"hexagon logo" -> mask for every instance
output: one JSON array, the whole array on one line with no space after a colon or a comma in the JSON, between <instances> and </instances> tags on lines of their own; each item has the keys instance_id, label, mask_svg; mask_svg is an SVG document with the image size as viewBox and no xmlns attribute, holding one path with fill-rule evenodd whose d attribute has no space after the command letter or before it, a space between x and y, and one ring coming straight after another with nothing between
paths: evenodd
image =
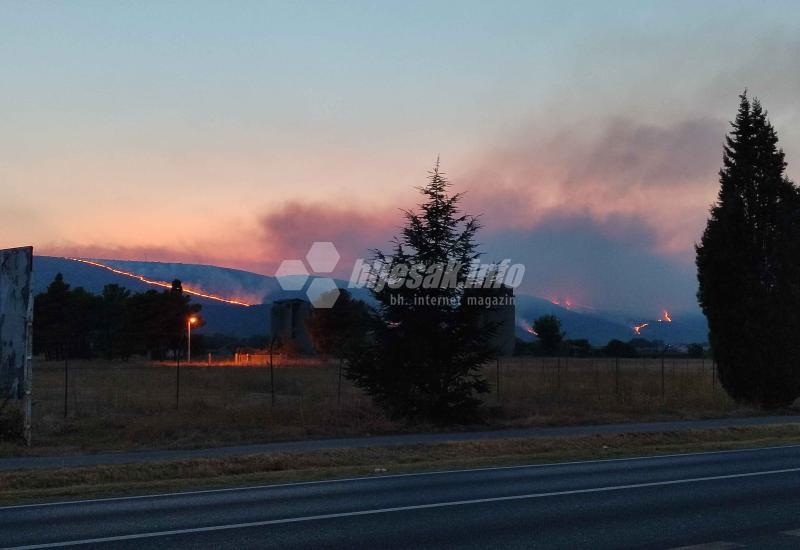
<instances>
[{"instance_id":1,"label":"hexagon logo","mask_svg":"<svg viewBox=\"0 0 800 550\"><path fill-rule=\"evenodd\" d=\"M332 242L314 242L306 255L306 259L313 272L322 273L329 273L334 270L340 258L339 254Z\"/></svg>"},{"instance_id":2,"label":"hexagon logo","mask_svg":"<svg viewBox=\"0 0 800 550\"><path fill-rule=\"evenodd\" d=\"M315 308L332 308L340 295L340 291L337 287L334 280L330 278L314 278L305 293Z\"/></svg>"},{"instance_id":3,"label":"hexagon logo","mask_svg":"<svg viewBox=\"0 0 800 550\"><path fill-rule=\"evenodd\" d=\"M311 268L309 272L304 261L297 259L283 260L276 271L275 275L281 288L287 291L300 291L305 287L310 277L310 272L316 273L330 273L334 270L340 259L340 255L332 242L319 241L312 244L305 258ZM316 308L332 308L341 293L337 287L335 282L331 277L312 278L306 290L306 295L311 303Z\"/></svg>"},{"instance_id":4,"label":"hexagon logo","mask_svg":"<svg viewBox=\"0 0 800 550\"><path fill-rule=\"evenodd\" d=\"M275 275L279 284L283 290L290 291L299 291L304 287L309 277L309 274L301 260L283 260L276 271Z\"/></svg>"}]
</instances>

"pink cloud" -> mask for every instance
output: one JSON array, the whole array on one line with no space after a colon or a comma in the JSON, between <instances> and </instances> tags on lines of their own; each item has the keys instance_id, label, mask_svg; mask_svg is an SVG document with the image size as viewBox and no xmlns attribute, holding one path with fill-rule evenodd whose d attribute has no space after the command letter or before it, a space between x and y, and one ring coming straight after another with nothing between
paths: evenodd
<instances>
[{"instance_id":1,"label":"pink cloud","mask_svg":"<svg viewBox=\"0 0 800 550\"><path fill-rule=\"evenodd\" d=\"M314 241L332 241L342 256L336 270L337 275L349 275L356 258L370 257L370 249L386 247L402 221L401 213L398 209L386 208L374 211L365 211L351 207L321 203L309 204L292 202L285 205L277 210L264 214L261 218L261 228L260 245L271 264L273 272L282 259L299 259L304 257Z\"/></svg>"}]
</instances>

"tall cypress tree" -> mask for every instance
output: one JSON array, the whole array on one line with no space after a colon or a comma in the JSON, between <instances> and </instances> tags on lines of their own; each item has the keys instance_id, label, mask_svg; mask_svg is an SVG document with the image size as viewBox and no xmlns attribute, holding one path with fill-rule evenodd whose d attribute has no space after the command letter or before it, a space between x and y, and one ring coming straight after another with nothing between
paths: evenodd
<instances>
[{"instance_id":1,"label":"tall cypress tree","mask_svg":"<svg viewBox=\"0 0 800 550\"><path fill-rule=\"evenodd\" d=\"M800 344L797 336L800 332L800 259L798 241L800 237L800 192L786 176L784 154L779 148L777 135L757 99L750 101L745 93L740 98L739 110L726 139L720 176L720 190L697 252L697 262L699 286L698 298L709 325L709 336L721 383L731 396L738 401L770 407L785 405L800 395Z\"/></svg>"},{"instance_id":2,"label":"tall cypress tree","mask_svg":"<svg viewBox=\"0 0 800 550\"><path fill-rule=\"evenodd\" d=\"M474 239L479 227L477 219L461 212L459 208L460 194L449 194L450 185L440 170L438 160L426 186L419 189L425 198L418 212L405 211L406 225L395 241L391 258L376 250L378 270L392 270L386 286L372 290L379 306L374 321L373 337L348 357L348 376L393 416L436 421L469 421L474 419L480 402L479 394L488 392L489 386L481 371L481 366L497 355L490 342L494 327L480 324L476 308L464 307L460 299L469 283L471 263L479 257ZM415 279L409 272L410 267L423 276L410 285L398 283ZM384 275L373 273L379 279Z\"/></svg>"}]
</instances>

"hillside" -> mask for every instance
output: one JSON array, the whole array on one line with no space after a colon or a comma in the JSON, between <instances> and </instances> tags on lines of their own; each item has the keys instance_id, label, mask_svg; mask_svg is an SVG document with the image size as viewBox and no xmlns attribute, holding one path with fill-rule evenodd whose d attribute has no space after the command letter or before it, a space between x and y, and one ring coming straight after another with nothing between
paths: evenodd
<instances>
[{"instance_id":1,"label":"hillside","mask_svg":"<svg viewBox=\"0 0 800 550\"><path fill-rule=\"evenodd\" d=\"M256 305L245 307L196 296L192 299L203 305L203 313L207 323L203 332L229 334L244 337L267 333L269 329L269 302L290 297L300 297L303 293L283 291L274 277L233 269L207 265L134 261L97 260L104 264L122 271L134 273L149 279L168 282L176 278L181 280L186 288L239 300ZM547 314L556 315L561 321L568 338L585 338L595 345L602 345L613 339L628 340L636 336L631 328L634 323L648 323L641 336L650 339L659 339L671 344L706 341L706 325L703 316L693 314L680 316L672 323L660 323L655 319L648 321L623 313L592 312L571 310L534 296L520 294L517 298L517 335L525 340L533 338L526 329L537 317ZM33 284L35 293L44 292L57 273L62 273L67 283L73 286L81 286L92 293L99 293L105 285L115 283L137 293L158 287L100 267L63 258L38 256L34 260ZM354 289L353 293L357 298L369 300L369 293L362 289ZM346 287L346 281L337 281L340 287Z\"/></svg>"}]
</instances>

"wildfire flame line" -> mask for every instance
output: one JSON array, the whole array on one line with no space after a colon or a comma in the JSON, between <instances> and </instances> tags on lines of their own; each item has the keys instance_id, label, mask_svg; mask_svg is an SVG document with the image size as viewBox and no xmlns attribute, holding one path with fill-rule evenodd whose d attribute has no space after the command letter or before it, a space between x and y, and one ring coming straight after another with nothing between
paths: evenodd
<instances>
[{"instance_id":1,"label":"wildfire flame line","mask_svg":"<svg viewBox=\"0 0 800 550\"><path fill-rule=\"evenodd\" d=\"M118 269L108 265L93 261L84 259L70 257L66 257L65 259L86 264L107 270L117 274L135 279L147 284L164 288L171 288L173 284L163 281L153 280L137 274ZM187 294L207 299L225 303L247 307L253 305L234 299L229 299L195 290L183 286L183 292Z\"/></svg>"},{"instance_id":2,"label":"wildfire flame line","mask_svg":"<svg viewBox=\"0 0 800 550\"><path fill-rule=\"evenodd\" d=\"M649 326L649 323L644 323L639 325L635 325L632 327L634 332L638 335L642 334L641 333L641 330Z\"/></svg>"}]
</instances>

